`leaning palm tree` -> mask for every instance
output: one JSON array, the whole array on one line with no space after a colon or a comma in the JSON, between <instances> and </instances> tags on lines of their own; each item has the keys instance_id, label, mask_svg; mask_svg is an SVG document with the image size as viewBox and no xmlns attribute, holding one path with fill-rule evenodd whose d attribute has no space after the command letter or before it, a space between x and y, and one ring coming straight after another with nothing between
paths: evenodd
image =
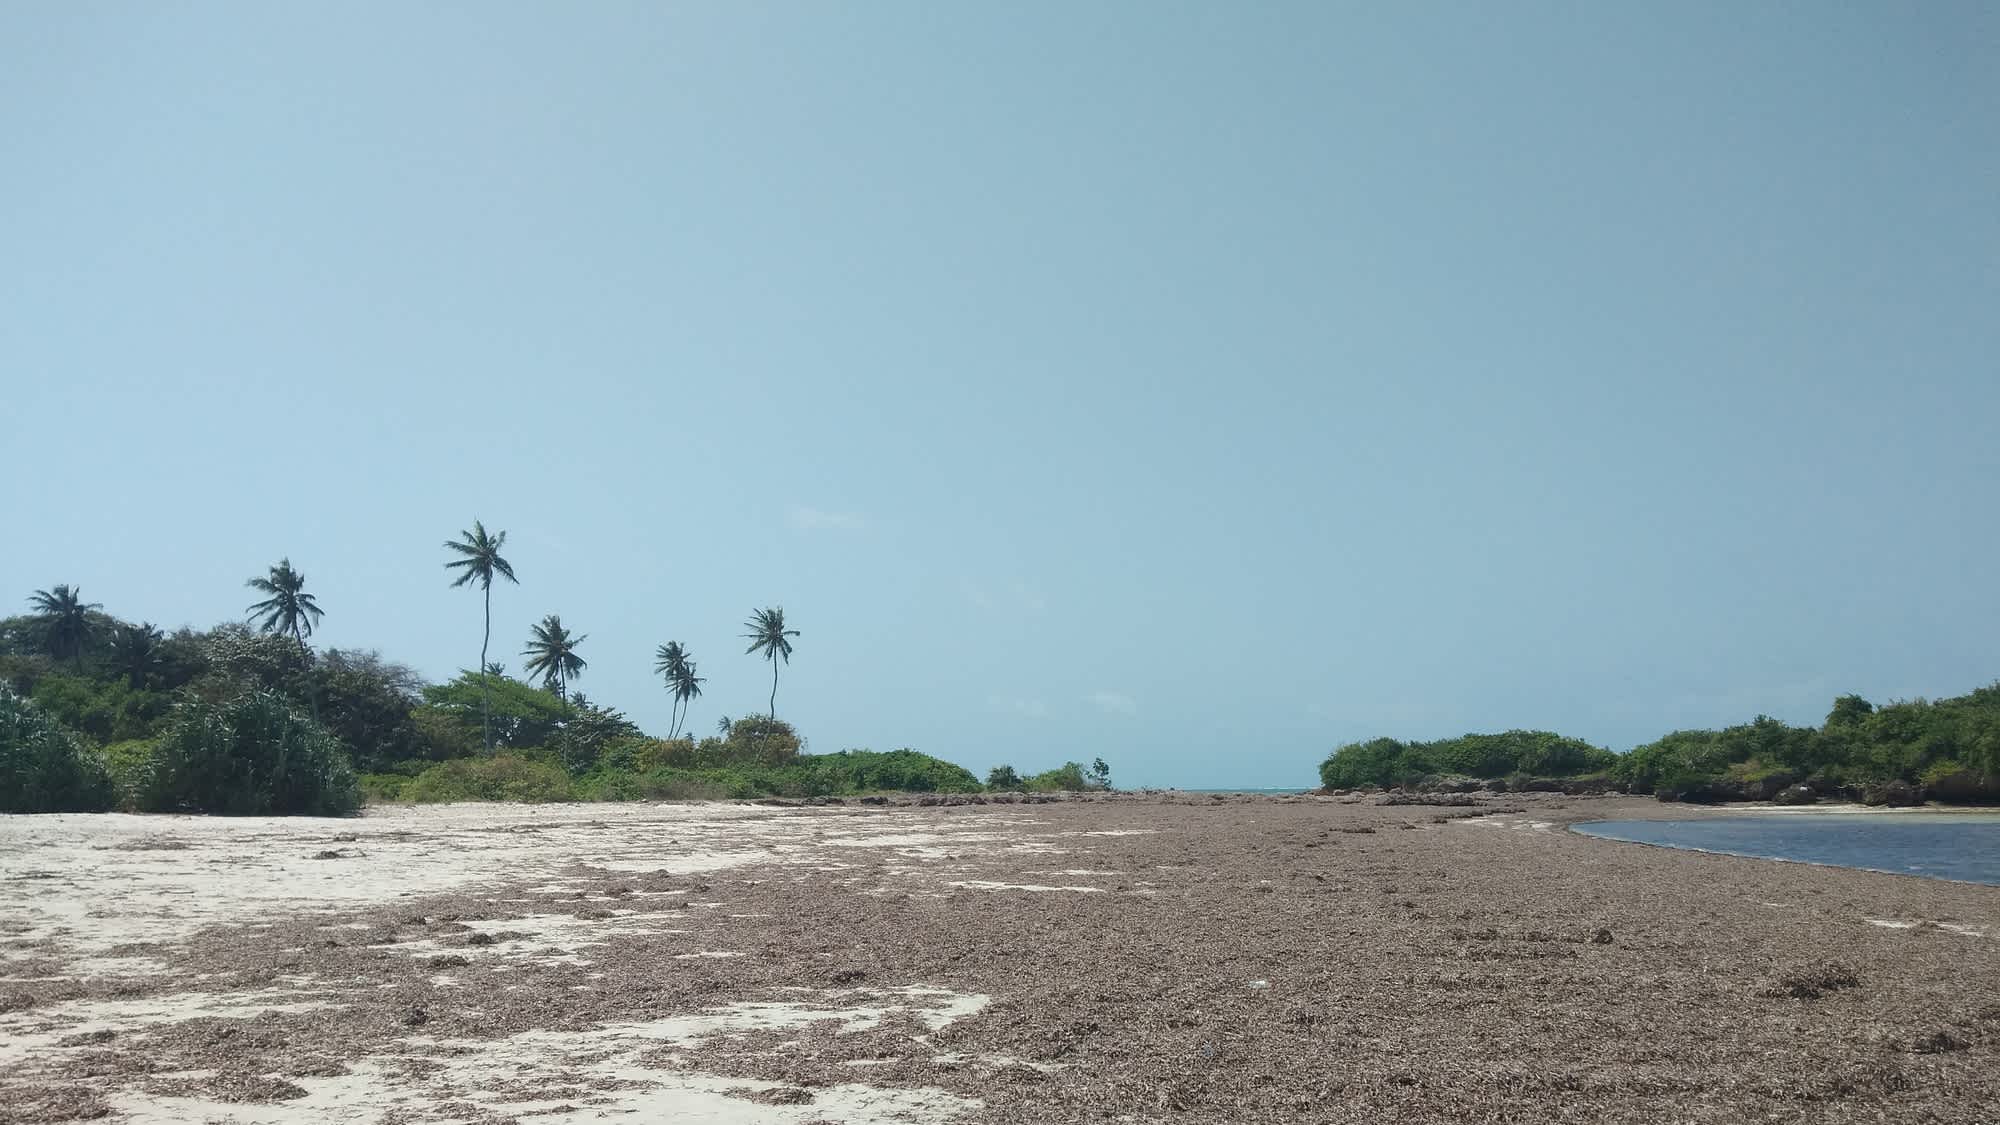
<instances>
[{"instance_id":1,"label":"leaning palm tree","mask_svg":"<svg viewBox=\"0 0 2000 1125\"><path fill-rule=\"evenodd\" d=\"M564 628L557 615L551 614L533 627L531 639L523 655L529 657L524 668L530 675L541 675L545 688L555 692L559 698L567 700L567 685L587 668L587 662L576 654L576 646L586 639L587 635L572 635Z\"/></svg>"},{"instance_id":2,"label":"leaning palm tree","mask_svg":"<svg viewBox=\"0 0 2000 1125\"><path fill-rule=\"evenodd\" d=\"M482 732L487 752L492 753L493 745L490 729L490 676L499 674L487 660L491 626L490 591L495 574L519 584L510 564L499 552L508 534L503 530L489 536L480 521L476 520L472 531L461 531L461 540L445 542L444 547L463 556L444 564L449 569L459 569L463 572L450 584L453 588L475 582L481 587L485 605L485 621L480 662L482 695Z\"/></svg>"},{"instance_id":3,"label":"leaning palm tree","mask_svg":"<svg viewBox=\"0 0 2000 1125\"><path fill-rule=\"evenodd\" d=\"M102 609L99 603L83 603L80 599L80 588L58 583L52 590L36 590L29 602L45 627L45 645L50 655L58 660L67 656L80 665L83 649L94 628L88 616L90 611Z\"/></svg>"},{"instance_id":4,"label":"leaning palm tree","mask_svg":"<svg viewBox=\"0 0 2000 1125\"><path fill-rule=\"evenodd\" d=\"M159 645L163 638L160 630L150 622L134 626L128 625L118 628L112 638L112 659L114 669L126 676L130 687L136 690L143 689L151 675L160 665Z\"/></svg>"},{"instance_id":5,"label":"leaning palm tree","mask_svg":"<svg viewBox=\"0 0 2000 1125\"><path fill-rule=\"evenodd\" d=\"M772 663L773 675L769 714L775 718L775 697L778 681L778 665L781 657L787 665L793 649L789 639L800 635L798 631L786 629L783 607L772 607L754 611L744 626L750 631L742 636L753 641L745 654L761 652Z\"/></svg>"},{"instance_id":6,"label":"leaning palm tree","mask_svg":"<svg viewBox=\"0 0 2000 1125\"><path fill-rule=\"evenodd\" d=\"M696 674L696 666L689 658L689 651L679 641L673 641L656 649L656 672L665 678L667 688L674 693L675 713L670 728L669 738L676 737L685 714L686 705L701 694L700 686L705 680Z\"/></svg>"}]
</instances>

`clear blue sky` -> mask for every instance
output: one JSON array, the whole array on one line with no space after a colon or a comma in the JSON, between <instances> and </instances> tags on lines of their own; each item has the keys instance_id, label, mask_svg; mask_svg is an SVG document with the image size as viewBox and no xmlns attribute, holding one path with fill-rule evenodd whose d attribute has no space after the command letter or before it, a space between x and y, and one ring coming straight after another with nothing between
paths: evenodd
<instances>
[{"instance_id":1,"label":"clear blue sky","mask_svg":"<svg viewBox=\"0 0 2000 1125\"><path fill-rule=\"evenodd\" d=\"M2000 14L1993 4L424 4L96 4L3 2L0 17L0 371L6 414L0 596L18 612L32 589L70 581L117 614L173 626L241 615L244 579L288 554L327 607L322 644L374 647L439 679L477 660L478 597L447 587L440 542L477 518L505 530L523 585L496 590L495 648L514 668L530 622L551 611L589 636L583 691L663 730L669 702L650 671L656 644L683 639L711 680L694 722L761 709L769 679L736 635L752 607L781 603L803 633L777 702L820 750L913 745L979 769L1105 756L1123 784L1306 784L1329 747L1359 737L1544 726L1623 748L1671 729L1772 715L1816 722L1835 693L1952 695L2000 678Z\"/></svg>"}]
</instances>

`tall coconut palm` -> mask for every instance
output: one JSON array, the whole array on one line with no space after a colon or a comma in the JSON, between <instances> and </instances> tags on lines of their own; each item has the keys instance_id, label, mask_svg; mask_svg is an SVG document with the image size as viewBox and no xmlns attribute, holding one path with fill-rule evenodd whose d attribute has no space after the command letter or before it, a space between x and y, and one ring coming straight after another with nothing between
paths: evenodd
<instances>
[{"instance_id":1,"label":"tall coconut palm","mask_svg":"<svg viewBox=\"0 0 2000 1125\"><path fill-rule=\"evenodd\" d=\"M696 674L696 666L689 658L689 651L679 641L673 641L656 649L656 673L662 675L675 700L675 715L670 730L670 738L677 736L688 703L701 695L700 685L706 681Z\"/></svg>"},{"instance_id":2,"label":"tall coconut palm","mask_svg":"<svg viewBox=\"0 0 2000 1125\"><path fill-rule=\"evenodd\" d=\"M576 648L588 635L571 635L560 622L558 615L550 614L532 628L531 640L522 655L529 657L524 668L531 675L541 675L545 687L554 691L558 697L567 700L567 685L587 668L587 662L576 654Z\"/></svg>"},{"instance_id":3,"label":"tall coconut palm","mask_svg":"<svg viewBox=\"0 0 2000 1125\"><path fill-rule=\"evenodd\" d=\"M44 643L50 655L58 660L67 657L80 665L83 649L95 627L88 617L89 612L103 608L97 603L83 603L80 599L80 588L58 583L52 590L36 590L29 601L36 614L42 621L45 631Z\"/></svg>"},{"instance_id":4,"label":"tall coconut palm","mask_svg":"<svg viewBox=\"0 0 2000 1125\"><path fill-rule=\"evenodd\" d=\"M754 611L750 619L745 622L745 628L751 631L742 636L753 641L745 654L761 652L772 663L773 675L769 714L775 718L775 697L778 681L778 667L781 657L787 665L794 648L788 639L800 635L798 631L787 629L782 607L771 607Z\"/></svg>"},{"instance_id":5,"label":"tall coconut palm","mask_svg":"<svg viewBox=\"0 0 2000 1125\"><path fill-rule=\"evenodd\" d=\"M499 553L507 534L504 530L489 535L480 521L475 520L474 529L461 532L460 540L445 542L445 548L462 556L444 564L449 569L459 569L463 573L450 585L454 588L476 582L482 591L485 607L485 621L480 662L482 695L482 732L487 752L491 753L493 745L490 729L490 691L489 676L497 674L487 659L491 628L490 591L495 575L519 584L510 563Z\"/></svg>"},{"instance_id":6,"label":"tall coconut palm","mask_svg":"<svg viewBox=\"0 0 2000 1125\"><path fill-rule=\"evenodd\" d=\"M163 638L160 630L150 622L134 626L129 625L118 628L112 638L112 657L114 669L127 677L129 686L136 690L144 688L149 678L161 663L158 647Z\"/></svg>"}]
</instances>

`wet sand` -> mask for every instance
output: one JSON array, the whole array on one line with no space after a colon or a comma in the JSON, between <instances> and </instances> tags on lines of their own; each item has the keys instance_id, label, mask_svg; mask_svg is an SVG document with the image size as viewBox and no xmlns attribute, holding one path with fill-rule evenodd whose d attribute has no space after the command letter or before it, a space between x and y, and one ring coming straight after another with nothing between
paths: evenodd
<instances>
[{"instance_id":1,"label":"wet sand","mask_svg":"<svg viewBox=\"0 0 2000 1125\"><path fill-rule=\"evenodd\" d=\"M1490 1122L1993 1121L2000 1102L2000 888L1624 844L1566 832L1572 821L1668 815L1652 800L1527 795L1480 799L1472 806L1385 805L1372 798L1121 797L1046 804L785 808L736 805L460 806L385 810L343 821L104 816L0 817L0 1121L521 1123L673 1120L728 1125L887 1122Z\"/></svg>"}]
</instances>

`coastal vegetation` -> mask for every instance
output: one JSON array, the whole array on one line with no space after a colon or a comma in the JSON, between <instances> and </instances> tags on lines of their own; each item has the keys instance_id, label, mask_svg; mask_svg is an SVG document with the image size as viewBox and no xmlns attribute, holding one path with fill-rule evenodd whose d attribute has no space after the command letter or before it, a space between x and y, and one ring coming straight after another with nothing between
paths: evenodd
<instances>
[{"instance_id":1,"label":"coastal vegetation","mask_svg":"<svg viewBox=\"0 0 2000 1125\"><path fill-rule=\"evenodd\" d=\"M33 592L28 614L0 619L0 812L133 810L328 815L352 812L365 801L553 801L846 796L876 792L977 793L988 788L961 766L910 749L812 754L796 728L768 713L718 721L715 734L697 739L684 728L704 685L688 645L676 640L659 646L654 667L674 705L666 738L651 737L621 711L592 701L576 686L589 665L579 650L587 639L550 613L533 626L524 648L526 678L511 677L490 655L493 580L520 584L502 549L507 535L476 522L447 546L453 587L475 586L484 601L480 664L438 684L370 649L314 649L311 639L326 611L287 557L246 583L258 596L243 621L167 633L152 623L121 620L68 584ZM774 709L779 663L788 664L800 633L777 606L754 610L746 623L749 652L771 662ZM1101 759L1088 768L1074 762L1021 780L1007 767L1005 791L1108 788L1110 772Z\"/></svg>"},{"instance_id":2,"label":"coastal vegetation","mask_svg":"<svg viewBox=\"0 0 2000 1125\"><path fill-rule=\"evenodd\" d=\"M1385 738L1341 746L1321 765L1321 782L1326 788L1395 787L1467 788L1490 781L1498 788L1634 792L1680 801L1774 800L1803 803L1825 798L1857 799L1872 804L1915 804L1927 799L1951 802L2000 802L2000 683L1953 698L1894 702L1879 707L1854 694L1838 698L1820 727L1794 726L1767 716L1720 730L1678 730L1622 754L1547 732L1514 731L1427 742L1406 742Z\"/></svg>"}]
</instances>

